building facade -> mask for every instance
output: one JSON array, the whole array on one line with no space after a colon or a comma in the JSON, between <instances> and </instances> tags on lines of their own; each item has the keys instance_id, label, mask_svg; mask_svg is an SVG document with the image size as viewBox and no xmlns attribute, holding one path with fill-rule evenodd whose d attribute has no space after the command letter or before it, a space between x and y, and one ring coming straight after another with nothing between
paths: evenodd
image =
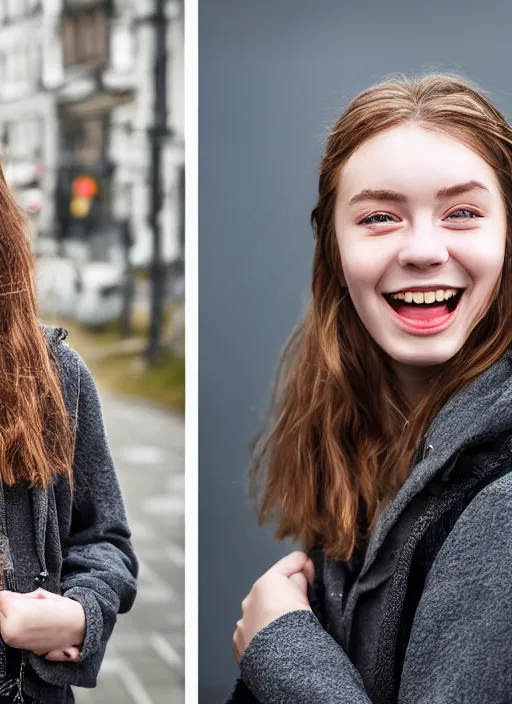
<instances>
[{"instance_id":1,"label":"building facade","mask_svg":"<svg viewBox=\"0 0 512 704\"><path fill-rule=\"evenodd\" d=\"M58 78L51 69L56 66L48 50L53 51L51 35L58 34L57 18L52 16L51 1L47 6L40 0L0 0L0 137L2 160L5 176L23 208L28 214L33 233L51 231L54 223L55 183L57 164L57 120L55 99L51 90Z\"/></svg>"},{"instance_id":2,"label":"building facade","mask_svg":"<svg viewBox=\"0 0 512 704\"><path fill-rule=\"evenodd\" d=\"M120 0L117 5L119 9L112 28L113 50L125 72L125 86L130 82L133 87L133 99L112 110L110 152L112 161L117 165L112 182L113 210L119 219L129 214L135 239L133 258L135 262L147 260L151 255L151 234L149 222L151 195L151 154L148 135L154 121L154 85L155 31L150 18L154 10L154 0L139 0L133 4L132 11ZM184 23L182 3L169 0L166 4L167 28L167 118L169 134L163 142L163 204L160 223L163 239L162 248L164 260L172 263L183 256L184 240L183 218L184 184ZM109 86L123 86L119 67L118 73L108 77Z\"/></svg>"},{"instance_id":3,"label":"building facade","mask_svg":"<svg viewBox=\"0 0 512 704\"><path fill-rule=\"evenodd\" d=\"M99 259L119 255L121 225L128 226L132 242L130 254L133 265L145 266L152 256L152 235L149 223L151 200L151 156L149 131L153 123L155 42L152 18L154 0L0 0L0 133L6 177L29 216L35 238L47 241L79 241ZM160 215L163 259L169 264L183 259L184 115L184 46L183 3L166 0L168 136L164 139L163 178L163 206ZM77 184L90 184L90 193L77 193Z\"/></svg>"}]
</instances>

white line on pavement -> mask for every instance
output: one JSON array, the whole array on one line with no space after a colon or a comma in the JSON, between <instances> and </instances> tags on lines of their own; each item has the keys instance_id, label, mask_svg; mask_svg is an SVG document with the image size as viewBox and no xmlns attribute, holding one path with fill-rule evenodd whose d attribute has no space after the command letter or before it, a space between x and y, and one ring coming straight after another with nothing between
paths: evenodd
<instances>
[{"instance_id":1,"label":"white line on pavement","mask_svg":"<svg viewBox=\"0 0 512 704\"><path fill-rule=\"evenodd\" d=\"M149 566L145 560L139 558L140 575L138 593L140 600L152 603L161 603L169 601L176 601L176 594L169 584L165 583L159 576L155 570Z\"/></svg>"},{"instance_id":2,"label":"white line on pavement","mask_svg":"<svg viewBox=\"0 0 512 704\"><path fill-rule=\"evenodd\" d=\"M172 668L177 666L181 669L183 664L182 659L168 641L159 633L153 632L150 637L150 644L163 661Z\"/></svg>"},{"instance_id":3,"label":"white line on pavement","mask_svg":"<svg viewBox=\"0 0 512 704\"><path fill-rule=\"evenodd\" d=\"M166 452L159 447L147 445L124 446L118 453L122 460L127 463L137 465L156 465L165 463L166 459Z\"/></svg>"},{"instance_id":4,"label":"white line on pavement","mask_svg":"<svg viewBox=\"0 0 512 704\"><path fill-rule=\"evenodd\" d=\"M143 602L149 604L154 604L173 603L177 600L175 594L169 589L165 589L157 587L141 586L138 591L138 598L139 602Z\"/></svg>"},{"instance_id":5,"label":"white line on pavement","mask_svg":"<svg viewBox=\"0 0 512 704\"><path fill-rule=\"evenodd\" d=\"M152 497L144 501L143 505L143 509L145 513L153 516L157 515L170 517L168 516L184 513L184 503L183 498L170 494L168 495L158 496Z\"/></svg>"},{"instance_id":6,"label":"white line on pavement","mask_svg":"<svg viewBox=\"0 0 512 704\"><path fill-rule=\"evenodd\" d=\"M132 697L134 704L153 704L153 701L139 678L134 672L127 661L119 659L106 660L103 662L102 669L103 672L117 674Z\"/></svg>"}]
</instances>

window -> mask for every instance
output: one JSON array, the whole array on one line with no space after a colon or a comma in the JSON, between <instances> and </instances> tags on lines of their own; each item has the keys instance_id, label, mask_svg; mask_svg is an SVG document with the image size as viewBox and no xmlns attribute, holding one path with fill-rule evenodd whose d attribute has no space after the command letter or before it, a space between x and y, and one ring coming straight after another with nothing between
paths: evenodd
<instances>
[{"instance_id":1,"label":"window","mask_svg":"<svg viewBox=\"0 0 512 704\"><path fill-rule=\"evenodd\" d=\"M104 6L96 7L70 11L64 15L62 24L64 62L65 66L85 63L90 64L97 68L105 66L108 56L108 21Z\"/></svg>"},{"instance_id":2,"label":"window","mask_svg":"<svg viewBox=\"0 0 512 704\"><path fill-rule=\"evenodd\" d=\"M70 65L75 62L76 32L76 27L74 18L70 16L65 16L63 20L62 32L63 36L63 60L65 66Z\"/></svg>"}]
</instances>

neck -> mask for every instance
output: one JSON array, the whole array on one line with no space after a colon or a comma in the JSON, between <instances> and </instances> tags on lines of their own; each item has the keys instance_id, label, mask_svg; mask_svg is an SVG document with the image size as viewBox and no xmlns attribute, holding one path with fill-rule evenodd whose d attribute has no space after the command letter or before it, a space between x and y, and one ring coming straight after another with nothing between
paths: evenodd
<instances>
[{"instance_id":1,"label":"neck","mask_svg":"<svg viewBox=\"0 0 512 704\"><path fill-rule=\"evenodd\" d=\"M421 400L429 389L432 369L428 367L416 367L407 365L403 365L397 362L393 362L392 365L400 390L407 400L411 408L414 408Z\"/></svg>"}]
</instances>

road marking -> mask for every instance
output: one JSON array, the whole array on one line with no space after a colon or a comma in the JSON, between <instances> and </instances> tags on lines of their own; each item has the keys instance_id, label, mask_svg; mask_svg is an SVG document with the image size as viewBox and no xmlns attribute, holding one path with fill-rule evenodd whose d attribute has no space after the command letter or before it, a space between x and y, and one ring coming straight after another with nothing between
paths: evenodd
<instances>
[{"instance_id":1,"label":"road marking","mask_svg":"<svg viewBox=\"0 0 512 704\"><path fill-rule=\"evenodd\" d=\"M120 661L116 658L110 658L106 657L103 661L101 667L101 673L106 674L117 674L119 670L120 665Z\"/></svg>"},{"instance_id":2,"label":"road marking","mask_svg":"<svg viewBox=\"0 0 512 704\"><path fill-rule=\"evenodd\" d=\"M146 500L142 507L145 513L152 515L160 515L164 516L175 515L184 513L184 503L183 498L170 494L162 496L156 496Z\"/></svg>"},{"instance_id":3,"label":"road marking","mask_svg":"<svg viewBox=\"0 0 512 704\"><path fill-rule=\"evenodd\" d=\"M154 603L174 602L177 598L173 589L161 579L155 570L150 567L146 561L139 559L140 578L138 592L138 598L145 602Z\"/></svg>"},{"instance_id":4,"label":"road marking","mask_svg":"<svg viewBox=\"0 0 512 704\"><path fill-rule=\"evenodd\" d=\"M151 604L155 604L172 603L176 602L176 597L174 593L169 590L156 587L149 587L141 586L138 591L138 597L139 602L143 602Z\"/></svg>"},{"instance_id":5,"label":"road marking","mask_svg":"<svg viewBox=\"0 0 512 704\"><path fill-rule=\"evenodd\" d=\"M128 662L120 658L116 659L108 660L103 661L102 671L106 673L115 674L120 678L135 704L154 704L150 696L139 678L131 668Z\"/></svg>"},{"instance_id":6,"label":"road marking","mask_svg":"<svg viewBox=\"0 0 512 704\"><path fill-rule=\"evenodd\" d=\"M176 545L171 544L165 549L165 553L169 560L179 567L184 567L185 563L185 558L184 551Z\"/></svg>"},{"instance_id":7,"label":"road marking","mask_svg":"<svg viewBox=\"0 0 512 704\"><path fill-rule=\"evenodd\" d=\"M171 667L175 667L177 666L181 669L183 664L182 659L168 641L160 633L152 632L150 638L150 644L164 662Z\"/></svg>"},{"instance_id":8,"label":"road marking","mask_svg":"<svg viewBox=\"0 0 512 704\"><path fill-rule=\"evenodd\" d=\"M124 462L135 465L153 465L166 463L167 453L159 447L148 445L134 445L132 446L126 446L119 451L119 456Z\"/></svg>"}]
</instances>

